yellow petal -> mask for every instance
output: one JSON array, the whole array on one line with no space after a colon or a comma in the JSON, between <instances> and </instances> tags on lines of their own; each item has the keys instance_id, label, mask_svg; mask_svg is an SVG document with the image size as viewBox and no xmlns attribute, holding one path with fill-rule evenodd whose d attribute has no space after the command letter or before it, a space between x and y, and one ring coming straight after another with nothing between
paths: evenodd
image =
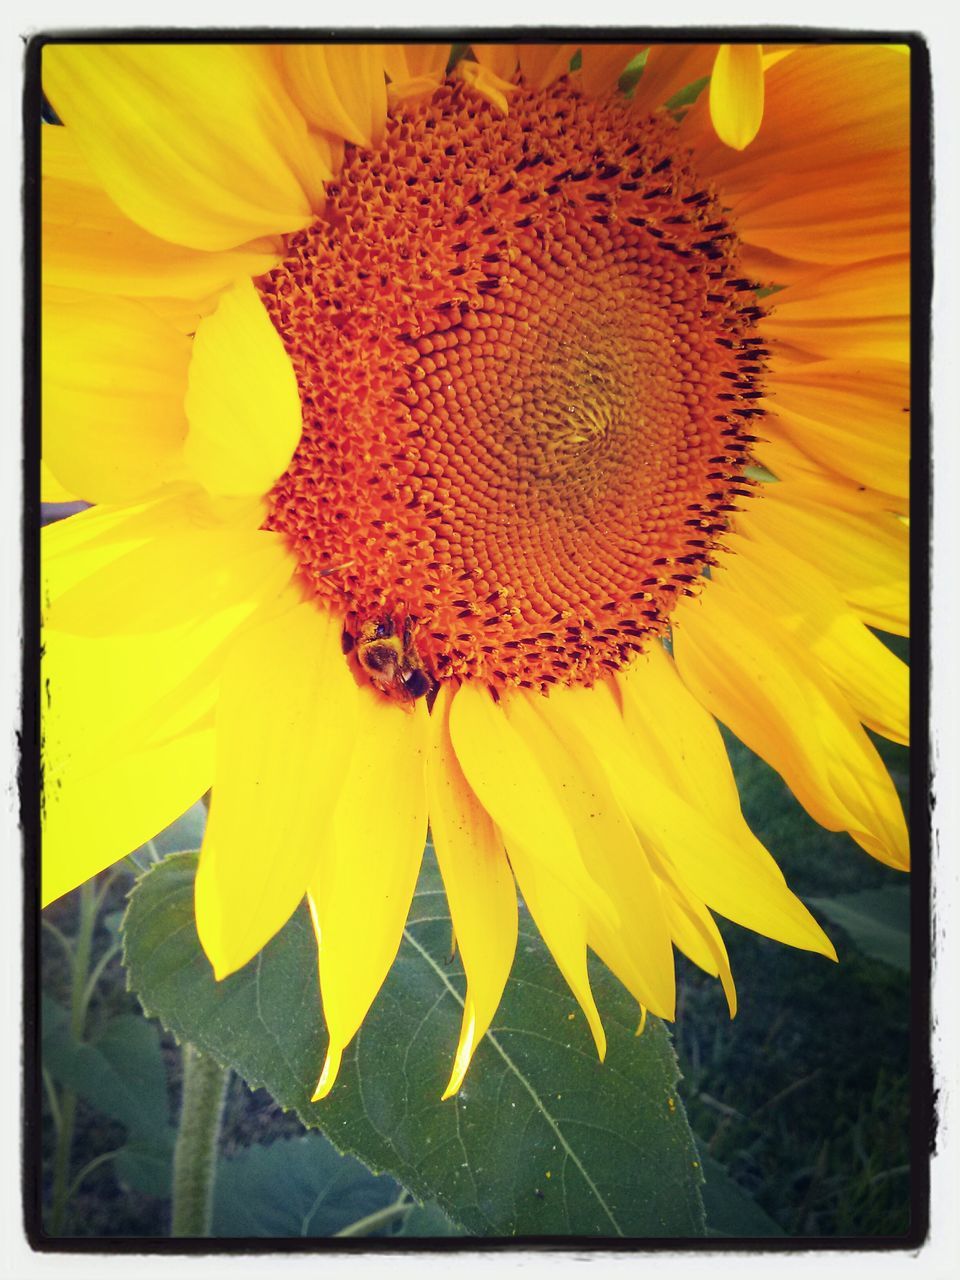
<instances>
[{"instance_id":1,"label":"yellow petal","mask_svg":"<svg viewBox=\"0 0 960 1280\"><path fill-rule=\"evenodd\" d=\"M616 684L621 694L623 725L635 749L643 753L666 783L690 804L698 806L734 840L749 846L765 866L766 873L779 877L779 869L746 826L741 811L739 793L723 740L715 720L689 693L676 672L675 664L660 644L651 644L648 650L617 675Z\"/></svg>"},{"instance_id":2,"label":"yellow petal","mask_svg":"<svg viewBox=\"0 0 960 1280\"><path fill-rule=\"evenodd\" d=\"M263 573L249 575L230 563L226 579L216 565L204 562L203 583L192 590L193 610L184 610L181 599L185 562L200 572L205 534L195 529L190 545L183 541L152 557L150 579L136 573L127 577L125 598L91 589L88 630L105 634L83 635L44 628L42 721L45 798L45 892L50 898L64 892L149 839L181 813L209 787L212 777L213 738L209 726L225 644L290 572L290 565L276 562ZM83 626L83 582L100 583L132 549L167 547L165 536L180 522L186 529L188 505L182 497L120 510L94 508L44 530L43 599L51 616L70 595L77 625ZM174 627L121 635L131 617L162 614L162 603L181 612Z\"/></svg>"},{"instance_id":3,"label":"yellow petal","mask_svg":"<svg viewBox=\"0 0 960 1280\"><path fill-rule=\"evenodd\" d=\"M259 236L292 231L309 224L321 202L323 180L329 177L300 113L286 91L268 48L252 45L152 44L48 44L42 52L44 90L109 196L128 217L154 235L198 250L231 249Z\"/></svg>"},{"instance_id":4,"label":"yellow petal","mask_svg":"<svg viewBox=\"0 0 960 1280\"><path fill-rule=\"evenodd\" d=\"M157 835L201 797L210 785L213 768L213 729L206 727L144 748L127 742L98 768L84 772L72 769L62 772L53 767L48 751L44 751L44 788L42 798L42 905L47 905Z\"/></svg>"},{"instance_id":5,"label":"yellow petal","mask_svg":"<svg viewBox=\"0 0 960 1280\"><path fill-rule=\"evenodd\" d=\"M785 160L780 176L772 173L761 183L746 187L731 203L739 235L746 243L781 257L772 270L760 273L784 285L796 279L814 263L830 266L909 252L909 147L894 153L866 151L861 157L830 166L825 161L822 170L797 176Z\"/></svg>"},{"instance_id":6,"label":"yellow petal","mask_svg":"<svg viewBox=\"0 0 960 1280\"><path fill-rule=\"evenodd\" d=\"M345 773L355 739L357 687L340 650L341 622L309 602L259 626L248 628L232 645L225 662L216 712L216 764L210 813L196 884L196 912L199 937L219 979L241 967L279 931L304 897Z\"/></svg>"},{"instance_id":7,"label":"yellow petal","mask_svg":"<svg viewBox=\"0 0 960 1280\"><path fill-rule=\"evenodd\" d=\"M584 43L581 52L580 84L588 97L596 97L616 92L620 78L628 64L645 46L637 44L602 44Z\"/></svg>"},{"instance_id":8,"label":"yellow petal","mask_svg":"<svg viewBox=\"0 0 960 1280\"><path fill-rule=\"evenodd\" d=\"M223 565L207 553L210 538L223 549L223 535L192 529L182 500L105 513L95 508L43 531L42 585L46 616L56 622L58 613L75 629L69 633L47 624L44 635L45 765L59 772L93 772L113 765L118 755L183 731L212 709L224 646L237 628L283 587L293 563L273 546L264 558L227 557ZM147 555L151 577L118 569L127 555ZM166 607L175 623L160 630L138 627L138 619L162 619ZM200 581L184 593L185 564L194 566ZM102 587L121 580L125 583L123 598ZM89 607L84 609L84 584L90 584ZM245 545L251 535L238 530L237 537ZM148 530L163 531L149 538Z\"/></svg>"},{"instance_id":9,"label":"yellow petal","mask_svg":"<svg viewBox=\"0 0 960 1280\"><path fill-rule=\"evenodd\" d=\"M204 531L183 527L125 552L59 595L48 608L47 625L62 631L91 636L130 635L168 631L227 608L247 596L259 599L279 591L292 575L296 564L282 535L248 530Z\"/></svg>"},{"instance_id":10,"label":"yellow petal","mask_svg":"<svg viewBox=\"0 0 960 1280\"><path fill-rule=\"evenodd\" d=\"M898 796L880 758L846 701L821 671L815 659L758 602L728 588L721 579L713 581L696 601L682 601L675 614L674 653L682 679L695 696L747 745L776 769L812 817L828 830L846 830L872 856L902 870L908 863L907 833Z\"/></svg>"},{"instance_id":11,"label":"yellow petal","mask_svg":"<svg viewBox=\"0 0 960 1280\"><path fill-rule=\"evenodd\" d=\"M72 129L45 125L41 131L43 184L42 189L42 260L44 285L130 296L205 299L241 277L262 275L278 262L278 254L267 241L220 252L192 250L150 234L127 217L101 187L79 150Z\"/></svg>"},{"instance_id":12,"label":"yellow petal","mask_svg":"<svg viewBox=\"0 0 960 1280\"><path fill-rule=\"evenodd\" d=\"M587 967L588 927L583 899L572 892L556 877L546 873L541 860L516 841L508 838L508 850L512 866L525 903L544 941L585 1015L600 1059L605 1059L606 1039L601 1019L591 990Z\"/></svg>"},{"instance_id":13,"label":"yellow petal","mask_svg":"<svg viewBox=\"0 0 960 1280\"><path fill-rule=\"evenodd\" d=\"M421 700L409 712L366 685L358 690L357 742L328 829L318 841L318 859L308 887L317 933L321 995L329 1039L327 1060L313 1099L325 1097L332 1088L343 1049L355 1035L396 956L415 887L427 832L427 805L425 784L428 714Z\"/></svg>"},{"instance_id":14,"label":"yellow petal","mask_svg":"<svg viewBox=\"0 0 960 1280\"><path fill-rule=\"evenodd\" d=\"M202 320L214 313L220 300L222 290L205 297L185 298L151 297L144 296L138 300L157 317L192 340ZM247 273L239 273L233 280L244 278Z\"/></svg>"},{"instance_id":15,"label":"yellow petal","mask_svg":"<svg viewBox=\"0 0 960 1280\"><path fill-rule=\"evenodd\" d=\"M601 757L618 798L635 826L648 856L671 869L671 879L687 888L696 899L741 925L796 947L832 953L831 945L801 902L790 892L777 865L744 824L735 800L736 818L723 798L723 768L730 769L725 757L719 761L709 735L697 744L697 731L691 732L689 694L669 698L678 704L676 716L666 722L680 725L678 745L663 748L663 738L636 728L636 723L624 720L606 684L587 690L571 690L563 706L571 732L582 733L585 750ZM687 800L674 781L679 769L691 769L687 786L694 789L694 800ZM695 793L696 782L702 780L706 796L721 796L721 812L715 813ZM691 768L697 762L717 765L718 780L705 770L700 778ZM642 688L650 688L661 671L648 671ZM628 690L621 678L626 708L635 691ZM695 751L688 767L685 754L688 744Z\"/></svg>"},{"instance_id":16,"label":"yellow petal","mask_svg":"<svg viewBox=\"0 0 960 1280\"><path fill-rule=\"evenodd\" d=\"M837 501L837 486L790 481L765 488L763 500L750 504L748 511L738 518L738 526L751 537L787 547L803 546L805 557L831 579L849 605L866 624L899 635L909 635L909 529L890 511L853 510Z\"/></svg>"},{"instance_id":17,"label":"yellow petal","mask_svg":"<svg viewBox=\"0 0 960 1280\"><path fill-rule=\"evenodd\" d=\"M622 701L622 716L635 762L702 816L714 830L700 838L700 846L718 851L708 863L684 839L684 810L679 810L672 827L661 828L660 837L638 804L634 819L650 832L649 847L656 872L675 888L684 910L697 916L700 926L709 930L709 920L699 908L701 901L740 924L792 945L833 955L832 946L803 904L790 892L779 866L751 831L743 817L737 785L716 721L682 684L672 660L661 646L654 645L616 678ZM722 978L725 953L714 955Z\"/></svg>"},{"instance_id":18,"label":"yellow petal","mask_svg":"<svg viewBox=\"0 0 960 1280\"><path fill-rule=\"evenodd\" d=\"M110 564L125 552L153 540L160 540L192 530L224 533L233 530L257 530L265 515L259 502L211 499L200 491L190 492L170 485L158 496L136 504L95 506L44 528L41 533L42 553L43 606L45 611L67 590L86 579L98 568ZM174 564L174 591L178 591L184 565ZM142 583L136 598L151 587Z\"/></svg>"},{"instance_id":19,"label":"yellow petal","mask_svg":"<svg viewBox=\"0 0 960 1280\"><path fill-rule=\"evenodd\" d=\"M194 344L185 402L189 430L184 447L184 467L187 475L215 494L243 495L267 493L289 464L302 430L301 406L296 376L285 349L251 281L241 282L223 296L215 313L200 323Z\"/></svg>"},{"instance_id":20,"label":"yellow petal","mask_svg":"<svg viewBox=\"0 0 960 1280\"><path fill-rule=\"evenodd\" d=\"M501 78L481 63L461 59L454 72L457 77L483 96L503 115L507 115L509 111L509 95L516 91L517 86Z\"/></svg>"},{"instance_id":21,"label":"yellow petal","mask_svg":"<svg viewBox=\"0 0 960 1280\"><path fill-rule=\"evenodd\" d=\"M716 44L655 44L650 47L640 80L635 90L632 100L635 112L641 115L655 111L684 88L709 76L715 59Z\"/></svg>"},{"instance_id":22,"label":"yellow petal","mask_svg":"<svg viewBox=\"0 0 960 1280\"><path fill-rule=\"evenodd\" d=\"M281 45L279 52L286 80L294 101L312 125L364 148L379 146L385 130L387 101L385 72L382 46L335 44Z\"/></svg>"},{"instance_id":23,"label":"yellow petal","mask_svg":"<svg viewBox=\"0 0 960 1280\"><path fill-rule=\"evenodd\" d=\"M812 359L838 359L846 361L879 360L907 363L909 359L910 272L908 256L903 255L852 264L826 271L812 272L773 296L770 314L764 319L764 334L775 341L784 356L801 361Z\"/></svg>"},{"instance_id":24,"label":"yellow petal","mask_svg":"<svg viewBox=\"0 0 960 1280\"><path fill-rule=\"evenodd\" d=\"M679 837L684 825L681 810L672 841L664 828L661 840L651 835L650 852L656 873L674 886L685 910L694 912L705 927L709 927L697 905L702 902L740 924L791 945L835 956L833 947L807 909L789 889L779 865L751 831L742 814L738 788L720 731L712 715L693 697L680 678L674 662L661 645L653 645L615 678L622 700L623 721L635 762L700 814L714 828L709 837L701 836L700 847L718 851L708 861ZM638 806L635 820L643 826L647 821ZM716 957L722 975L722 957Z\"/></svg>"},{"instance_id":25,"label":"yellow petal","mask_svg":"<svg viewBox=\"0 0 960 1280\"><path fill-rule=\"evenodd\" d=\"M872 730L903 745L909 743L909 668L881 642L849 609L829 579L791 551L732 535L727 540L733 555L723 571L723 582L737 591L763 600L764 608L804 646L843 693L861 721Z\"/></svg>"},{"instance_id":26,"label":"yellow petal","mask_svg":"<svg viewBox=\"0 0 960 1280\"><path fill-rule=\"evenodd\" d=\"M127 550L178 529L184 516L184 502L182 493L136 504L113 507L105 505L92 507L43 528L41 532L42 602L44 613L65 593L101 567L112 563Z\"/></svg>"},{"instance_id":27,"label":"yellow petal","mask_svg":"<svg viewBox=\"0 0 960 1280\"><path fill-rule=\"evenodd\" d=\"M427 791L431 831L467 981L462 1028L451 1077L443 1096L444 1100L459 1090L474 1050L492 1021L509 975L517 942L517 909L516 890L501 837L465 779L450 740L448 684L439 690L430 719L430 741L427 759Z\"/></svg>"},{"instance_id":28,"label":"yellow petal","mask_svg":"<svg viewBox=\"0 0 960 1280\"><path fill-rule=\"evenodd\" d=\"M405 80L389 82L387 87L388 107L391 113L404 104L412 103L419 99L432 96L442 80L442 76L422 75Z\"/></svg>"},{"instance_id":29,"label":"yellow petal","mask_svg":"<svg viewBox=\"0 0 960 1280\"><path fill-rule=\"evenodd\" d=\"M53 473L42 458L40 464L40 491L41 503L59 504L77 501L77 495L66 490Z\"/></svg>"},{"instance_id":30,"label":"yellow petal","mask_svg":"<svg viewBox=\"0 0 960 1280\"><path fill-rule=\"evenodd\" d=\"M475 42L470 45L478 62L492 72L502 80L511 81L517 68L518 60L516 46L511 44L488 44Z\"/></svg>"},{"instance_id":31,"label":"yellow petal","mask_svg":"<svg viewBox=\"0 0 960 1280\"><path fill-rule=\"evenodd\" d=\"M73 780L118 769L125 754L149 749L190 730L213 711L224 646L253 609L236 606L215 615L203 627L180 628L162 637L130 637L88 638L47 629L44 634L43 766L47 786L72 786ZM121 853L128 853L152 833L148 832Z\"/></svg>"},{"instance_id":32,"label":"yellow petal","mask_svg":"<svg viewBox=\"0 0 960 1280\"><path fill-rule=\"evenodd\" d=\"M391 44L380 47L385 67L390 80L388 88L388 100L391 106L432 93L443 79L450 56L452 45L448 44Z\"/></svg>"},{"instance_id":33,"label":"yellow petal","mask_svg":"<svg viewBox=\"0 0 960 1280\"><path fill-rule=\"evenodd\" d=\"M528 87L539 90L546 89L556 80L569 73L570 63L578 48L576 44L541 43L543 44L520 44L516 46L523 81Z\"/></svg>"},{"instance_id":34,"label":"yellow petal","mask_svg":"<svg viewBox=\"0 0 960 1280\"><path fill-rule=\"evenodd\" d=\"M700 176L719 181L742 242L743 267L753 278L788 283L810 274L810 264L837 265L909 252L909 195L910 81L908 61L880 45L801 45L775 63L766 56L764 127L746 151L734 152L717 139L705 101L696 103L682 123L687 143L695 150Z\"/></svg>"},{"instance_id":35,"label":"yellow petal","mask_svg":"<svg viewBox=\"0 0 960 1280\"><path fill-rule=\"evenodd\" d=\"M559 706L566 691L558 689L552 698L512 698L507 704L509 719L549 776L560 806L576 836L589 875L617 905L620 920L616 928L594 918L586 903L587 941L641 1003L663 1018L674 1017L675 993L673 955L658 885L637 836L615 795L601 759L589 747Z\"/></svg>"},{"instance_id":36,"label":"yellow petal","mask_svg":"<svg viewBox=\"0 0 960 1280\"><path fill-rule=\"evenodd\" d=\"M570 820L558 802L543 765L510 722L502 707L496 706L487 692L468 682L461 687L450 710L450 732L456 755L469 785L504 836L507 847L521 846L547 876L562 881L568 892L583 900L594 914L615 930L621 920L616 906L591 877L585 865Z\"/></svg>"},{"instance_id":37,"label":"yellow petal","mask_svg":"<svg viewBox=\"0 0 960 1280\"><path fill-rule=\"evenodd\" d=\"M839 361L825 360L775 366L771 378L776 394L769 401L782 428L797 446L828 469L836 470L854 482L894 496L903 510L909 495L910 425L910 370L908 364L889 361Z\"/></svg>"},{"instance_id":38,"label":"yellow petal","mask_svg":"<svg viewBox=\"0 0 960 1280\"><path fill-rule=\"evenodd\" d=\"M728 146L742 151L752 142L759 130L763 115L764 93L764 72L761 46L749 44L722 44L717 52L710 81L709 96L710 114L718 136Z\"/></svg>"},{"instance_id":39,"label":"yellow petal","mask_svg":"<svg viewBox=\"0 0 960 1280\"><path fill-rule=\"evenodd\" d=\"M452 46L448 43L416 43L414 44L393 44L381 46L384 63L390 79L396 81L424 76L434 77L437 82L443 77L449 59Z\"/></svg>"},{"instance_id":40,"label":"yellow petal","mask_svg":"<svg viewBox=\"0 0 960 1280\"><path fill-rule=\"evenodd\" d=\"M79 294L63 302L63 295L45 295L43 307L42 404L43 456L51 471L67 489L92 502L118 502L155 489L169 475L179 456L187 426L182 404L190 355L190 341L136 302Z\"/></svg>"},{"instance_id":41,"label":"yellow petal","mask_svg":"<svg viewBox=\"0 0 960 1280\"><path fill-rule=\"evenodd\" d=\"M720 979L731 1018L737 1014L737 996L726 948L721 935L708 910L682 883L674 868L661 861L658 865L664 876L663 899L673 939L679 949L705 972Z\"/></svg>"},{"instance_id":42,"label":"yellow petal","mask_svg":"<svg viewBox=\"0 0 960 1280\"><path fill-rule=\"evenodd\" d=\"M742 152L732 152L715 134L706 101L695 104L681 126L697 151L697 166L700 176L723 177L724 195L737 197L785 174L802 175L809 190L816 192L825 173L860 162L866 154L894 154L909 145L909 65L877 44L805 44L777 61L765 59L763 128L752 145Z\"/></svg>"}]
</instances>

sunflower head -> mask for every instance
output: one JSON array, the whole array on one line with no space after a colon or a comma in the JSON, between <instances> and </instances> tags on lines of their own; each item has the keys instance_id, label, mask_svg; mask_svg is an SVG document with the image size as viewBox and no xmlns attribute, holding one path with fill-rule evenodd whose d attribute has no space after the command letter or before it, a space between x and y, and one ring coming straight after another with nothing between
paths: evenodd
<instances>
[{"instance_id":1,"label":"sunflower head","mask_svg":"<svg viewBox=\"0 0 960 1280\"><path fill-rule=\"evenodd\" d=\"M761 312L739 265L737 237L711 185L701 181L670 117L644 114L616 95L592 100L565 81L539 92L514 84L506 115L461 78L396 109L377 151L350 147L320 221L292 238L289 256L257 285L294 366L304 412L303 432L290 465L269 494L266 527L288 535L306 588L344 615L364 671L390 657L390 679L374 678L379 688L407 694L394 673L407 661L437 682L478 679L497 692L595 681L664 636L676 600L694 589L749 482L744 475L766 353L755 328ZM398 614L397 637L366 649L364 630Z\"/></svg>"},{"instance_id":2,"label":"sunflower head","mask_svg":"<svg viewBox=\"0 0 960 1280\"><path fill-rule=\"evenodd\" d=\"M584 46L478 46L451 68L450 46L55 46L44 49L46 89L63 126L44 126L44 461L65 492L96 504L48 536L45 895L55 897L146 840L213 786L196 890L197 929L219 979L250 961L306 898L316 932L328 1050L316 1096L324 1095L396 955L430 825L468 984L448 1095L456 1090L495 1013L517 946L517 888L604 1052L605 1032L588 980L587 951L598 954L646 1012L674 1015L674 949L720 979L733 1014L737 996L716 914L790 944L833 956L832 946L745 822L717 720L771 764L814 818L894 867L907 866L906 827L895 789L866 730L906 741L907 670L868 627L907 633L907 60L882 47ZM642 51L642 74L628 96L618 77Z\"/></svg>"}]
</instances>

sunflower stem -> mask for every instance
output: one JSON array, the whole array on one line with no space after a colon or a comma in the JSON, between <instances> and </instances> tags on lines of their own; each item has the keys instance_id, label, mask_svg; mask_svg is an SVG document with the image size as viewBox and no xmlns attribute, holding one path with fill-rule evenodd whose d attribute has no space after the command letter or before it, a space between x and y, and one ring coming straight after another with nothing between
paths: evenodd
<instances>
[{"instance_id":1,"label":"sunflower stem","mask_svg":"<svg viewBox=\"0 0 960 1280\"><path fill-rule=\"evenodd\" d=\"M171 1235L179 1238L209 1236L217 1155L225 1092L230 1070L220 1067L212 1058L202 1055L191 1045L186 1044L183 1057L183 1093L179 1127L174 1151Z\"/></svg>"},{"instance_id":2,"label":"sunflower stem","mask_svg":"<svg viewBox=\"0 0 960 1280\"><path fill-rule=\"evenodd\" d=\"M80 887L78 931L72 953L71 976L71 1036L76 1043L83 1039L87 1005L85 994L97 916L101 899L94 889L93 881L87 881ZM53 1236L62 1234L65 1212L70 1193L70 1163L75 1122L77 1098L74 1090L65 1088L59 1102L59 1123L56 1127L57 1140L54 1155L50 1231Z\"/></svg>"}]
</instances>

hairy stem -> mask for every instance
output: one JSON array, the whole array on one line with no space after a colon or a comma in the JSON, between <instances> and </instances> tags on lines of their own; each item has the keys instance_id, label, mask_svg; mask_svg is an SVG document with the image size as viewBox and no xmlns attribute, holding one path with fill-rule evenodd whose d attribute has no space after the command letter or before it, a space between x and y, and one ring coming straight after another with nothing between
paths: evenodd
<instances>
[{"instance_id":1,"label":"hairy stem","mask_svg":"<svg viewBox=\"0 0 960 1280\"><path fill-rule=\"evenodd\" d=\"M175 1237L206 1237L210 1230L215 1172L225 1090L229 1074L211 1058L203 1056L191 1045L185 1045L182 1107L174 1154L172 1220L171 1234Z\"/></svg>"}]
</instances>

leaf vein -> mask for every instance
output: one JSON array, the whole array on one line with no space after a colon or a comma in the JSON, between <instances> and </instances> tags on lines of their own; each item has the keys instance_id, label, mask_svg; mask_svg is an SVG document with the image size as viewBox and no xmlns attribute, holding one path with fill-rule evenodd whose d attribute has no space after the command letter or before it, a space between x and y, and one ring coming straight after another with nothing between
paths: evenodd
<instances>
[{"instance_id":1,"label":"leaf vein","mask_svg":"<svg viewBox=\"0 0 960 1280\"><path fill-rule=\"evenodd\" d=\"M535 1089L490 1031L486 1031L486 1036L508 1067L513 1072L529 1094L535 1106L558 1139L570 1160L579 1171L590 1191L606 1215L618 1236L624 1236L622 1230L600 1191L564 1135L542 1103ZM434 959L405 927L404 933L407 939L432 967L440 979L462 1007L464 1002Z\"/></svg>"}]
</instances>

